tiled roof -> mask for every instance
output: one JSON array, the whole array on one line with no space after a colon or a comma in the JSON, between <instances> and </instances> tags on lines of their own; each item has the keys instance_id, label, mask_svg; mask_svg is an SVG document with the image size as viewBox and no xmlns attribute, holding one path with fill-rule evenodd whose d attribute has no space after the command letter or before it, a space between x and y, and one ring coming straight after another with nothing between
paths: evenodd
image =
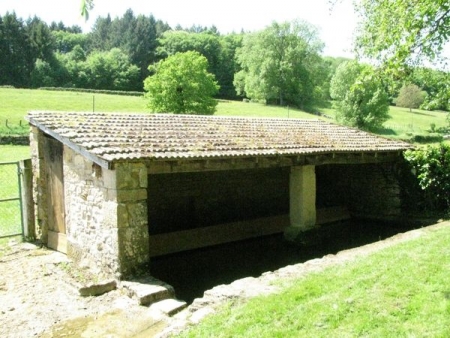
<instances>
[{"instance_id":1,"label":"tiled roof","mask_svg":"<svg viewBox=\"0 0 450 338\"><path fill-rule=\"evenodd\" d=\"M227 117L161 114L83 113L63 112L30 112L28 116L29 122L69 145L73 145L109 162L126 159L169 159L285 155L295 155L340 152L386 152L404 150L411 147L407 143L387 139L365 132L318 120Z\"/></svg>"}]
</instances>

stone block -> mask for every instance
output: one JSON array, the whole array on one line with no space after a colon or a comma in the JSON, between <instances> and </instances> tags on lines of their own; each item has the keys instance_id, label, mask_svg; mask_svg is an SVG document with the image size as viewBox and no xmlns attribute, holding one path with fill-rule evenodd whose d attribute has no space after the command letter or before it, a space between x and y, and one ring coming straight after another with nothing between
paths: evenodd
<instances>
[{"instance_id":1,"label":"stone block","mask_svg":"<svg viewBox=\"0 0 450 338\"><path fill-rule=\"evenodd\" d=\"M168 316L172 316L184 309L187 305L186 302L175 299L164 299L166 300L159 301L155 303L154 303L150 306L150 310L164 313Z\"/></svg>"},{"instance_id":2,"label":"stone block","mask_svg":"<svg viewBox=\"0 0 450 338\"><path fill-rule=\"evenodd\" d=\"M139 183L140 183L139 187L142 188L147 188L148 186L148 176L147 169L146 167L139 169Z\"/></svg>"},{"instance_id":3,"label":"stone block","mask_svg":"<svg viewBox=\"0 0 450 338\"><path fill-rule=\"evenodd\" d=\"M108 189L117 189L116 171L112 170L105 169L103 168L102 176L103 180L103 186Z\"/></svg>"},{"instance_id":4,"label":"stone block","mask_svg":"<svg viewBox=\"0 0 450 338\"><path fill-rule=\"evenodd\" d=\"M146 200L147 198L147 190L145 189L133 189L131 190L117 190L117 201L120 202L135 201Z\"/></svg>"},{"instance_id":5,"label":"stone block","mask_svg":"<svg viewBox=\"0 0 450 338\"><path fill-rule=\"evenodd\" d=\"M129 225L129 216L128 211L127 204L121 203L117 205L117 227L128 227Z\"/></svg>"},{"instance_id":6,"label":"stone block","mask_svg":"<svg viewBox=\"0 0 450 338\"><path fill-rule=\"evenodd\" d=\"M174 297L174 291L173 287L158 280L153 278L149 278L139 281L123 281L120 286L126 291L129 297L136 300L139 305L147 306L156 302L166 299Z\"/></svg>"},{"instance_id":7,"label":"stone block","mask_svg":"<svg viewBox=\"0 0 450 338\"><path fill-rule=\"evenodd\" d=\"M134 228L129 227L127 228L118 228L118 240L120 257L119 258L123 272L136 270L140 265L149 262L149 237L147 225L142 227Z\"/></svg>"},{"instance_id":8,"label":"stone block","mask_svg":"<svg viewBox=\"0 0 450 338\"><path fill-rule=\"evenodd\" d=\"M82 286L78 289L80 296L84 297L101 295L108 292L116 289L117 285L116 281L115 280L111 280L109 281L105 281L97 283L94 283Z\"/></svg>"},{"instance_id":9,"label":"stone block","mask_svg":"<svg viewBox=\"0 0 450 338\"><path fill-rule=\"evenodd\" d=\"M146 201L144 201L139 203L134 203L128 204L127 208L128 214L127 213L128 217L129 226L134 227L140 227L145 226L145 228L148 224L147 205Z\"/></svg>"}]
</instances>

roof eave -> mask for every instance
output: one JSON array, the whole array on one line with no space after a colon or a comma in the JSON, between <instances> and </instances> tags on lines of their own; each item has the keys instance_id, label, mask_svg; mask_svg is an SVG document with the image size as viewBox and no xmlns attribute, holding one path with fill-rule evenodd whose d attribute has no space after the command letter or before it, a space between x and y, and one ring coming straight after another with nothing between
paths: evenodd
<instances>
[{"instance_id":1,"label":"roof eave","mask_svg":"<svg viewBox=\"0 0 450 338\"><path fill-rule=\"evenodd\" d=\"M69 139L60 135L34 119L30 116L26 116L25 119L32 125L38 128L43 132L51 136L76 152L80 153L82 155L93 162L106 169L112 169L113 165L111 161L108 161L97 156L93 154L83 147L76 144Z\"/></svg>"}]
</instances>

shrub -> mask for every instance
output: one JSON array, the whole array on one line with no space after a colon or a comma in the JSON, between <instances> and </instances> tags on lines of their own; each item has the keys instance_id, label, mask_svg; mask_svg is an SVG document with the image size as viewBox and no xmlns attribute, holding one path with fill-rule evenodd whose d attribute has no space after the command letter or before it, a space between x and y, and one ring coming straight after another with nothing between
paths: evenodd
<instances>
[{"instance_id":1,"label":"shrub","mask_svg":"<svg viewBox=\"0 0 450 338\"><path fill-rule=\"evenodd\" d=\"M436 133L430 133L428 134L415 134L410 137L407 141L409 142L418 143L431 143L442 142L443 138L442 134Z\"/></svg>"},{"instance_id":2,"label":"shrub","mask_svg":"<svg viewBox=\"0 0 450 338\"><path fill-rule=\"evenodd\" d=\"M114 95L135 96L143 96L144 94L143 92L133 91L128 91L106 90L90 89L78 88L56 87L40 87L39 90L56 91L60 91L81 92L85 93L104 94Z\"/></svg>"},{"instance_id":3,"label":"shrub","mask_svg":"<svg viewBox=\"0 0 450 338\"><path fill-rule=\"evenodd\" d=\"M412 168L412 170L418 180L419 185L424 192L427 205L430 210L444 210L450 208L450 145L442 144L428 146L424 148L413 150L408 150L405 154L405 158Z\"/></svg>"}]
</instances>

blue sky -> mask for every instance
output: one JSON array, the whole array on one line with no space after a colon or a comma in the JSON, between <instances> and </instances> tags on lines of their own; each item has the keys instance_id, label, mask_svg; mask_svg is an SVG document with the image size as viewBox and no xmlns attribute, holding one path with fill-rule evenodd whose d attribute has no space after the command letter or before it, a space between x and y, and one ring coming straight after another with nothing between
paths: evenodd
<instances>
[{"instance_id":1,"label":"blue sky","mask_svg":"<svg viewBox=\"0 0 450 338\"><path fill-rule=\"evenodd\" d=\"M80 25L85 32L89 31L97 16L105 16L109 13L112 18L123 15L128 8L132 9L135 14L153 14L156 19L161 19L173 27L179 24L184 27L189 27L194 24L205 26L215 25L221 33L244 30L251 31L262 29L267 26L273 21L281 22L302 19L307 21L319 28L321 38L325 45L324 55L352 57L351 49L353 33L357 22L357 17L353 10L352 0L341 0L331 9L328 0L277 0L273 1L237 0L216 1L206 0L95 0L95 8L91 13L90 20L86 22L79 14L80 0L0 0L0 14L15 11L18 16L24 19L35 15L49 23L53 21L62 21L67 25Z\"/></svg>"}]
</instances>

